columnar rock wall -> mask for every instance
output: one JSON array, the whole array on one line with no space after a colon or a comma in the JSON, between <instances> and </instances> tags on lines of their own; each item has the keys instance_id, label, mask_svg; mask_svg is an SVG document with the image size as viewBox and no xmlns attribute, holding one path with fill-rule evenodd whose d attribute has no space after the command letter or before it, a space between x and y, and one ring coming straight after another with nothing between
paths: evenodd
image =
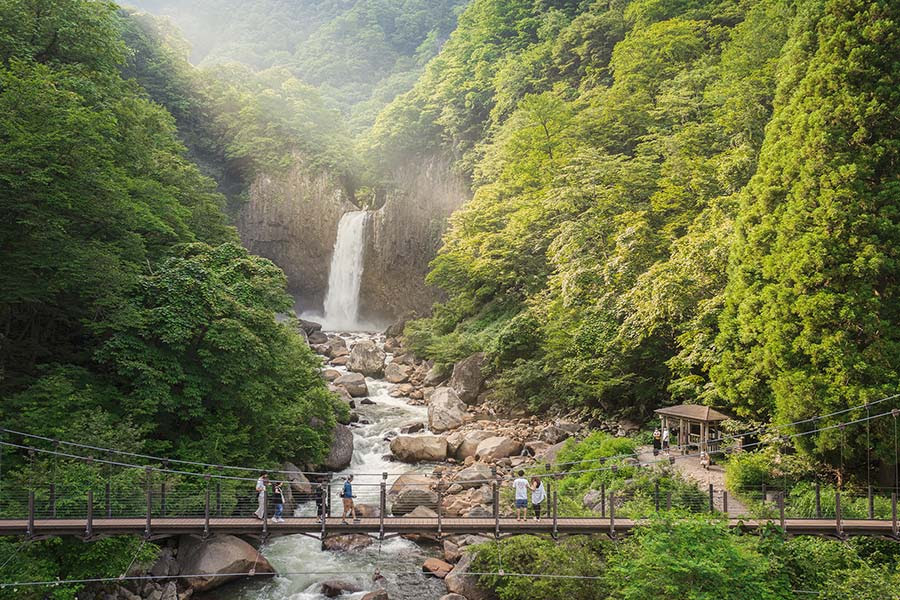
<instances>
[{"instance_id":1,"label":"columnar rock wall","mask_svg":"<svg viewBox=\"0 0 900 600\"><path fill-rule=\"evenodd\" d=\"M470 198L469 186L465 179L452 171L450 160L437 156L428 156L410 160L393 173L393 185L385 194L385 203L373 216L367 248L361 294L361 311L363 316L372 319L391 320L409 313L426 314L439 296L437 290L425 284L424 279L430 262L436 254L450 214Z\"/></svg>"},{"instance_id":2,"label":"columnar rock wall","mask_svg":"<svg viewBox=\"0 0 900 600\"><path fill-rule=\"evenodd\" d=\"M286 272L290 291L299 298L305 308L321 309L327 285L329 268L339 221L344 212L357 209L351 202L339 178L327 173L313 173L300 160L287 172L277 176L259 175L250 188L248 201L242 208L236 221L243 244L252 252L270 259Z\"/></svg>"}]
</instances>

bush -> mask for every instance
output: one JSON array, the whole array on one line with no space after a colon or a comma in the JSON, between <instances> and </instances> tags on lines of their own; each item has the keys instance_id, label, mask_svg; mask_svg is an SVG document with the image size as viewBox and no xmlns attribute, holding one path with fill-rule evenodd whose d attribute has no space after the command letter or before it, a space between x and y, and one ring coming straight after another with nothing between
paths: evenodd
<instances>
[{"instance_id":1,"label":"bush","mask_svg":"<svg viewBox=\"0 0 900 600\"><path fill-rule=\"evenodd\" d=\"M771 471L770 458L763 452L741 452L730 457L726 465L726 487L736 494L748 489L760 489L762 484L771 485L774 481Z\"/></svg>"},{"instance_id":2,"label":"bush","mask_svg":"<svg viewBox=\"0 0 900 600\"><path fill-rule=\"evenodd\" d=\"M596 577L603 569L601 553L609 543L587 538L568 538L557 543L552 540L529 535L515 537L499 542L487 542L473 547L474 557L471 571L492 574L479 576L479 584L494 591L501 600L555 600L562 598L569 600L599 600L607 598L605 586L596 579L534 578L499 575L500 570L506 573L549 574Z\"/></svg>"}]
</instances>

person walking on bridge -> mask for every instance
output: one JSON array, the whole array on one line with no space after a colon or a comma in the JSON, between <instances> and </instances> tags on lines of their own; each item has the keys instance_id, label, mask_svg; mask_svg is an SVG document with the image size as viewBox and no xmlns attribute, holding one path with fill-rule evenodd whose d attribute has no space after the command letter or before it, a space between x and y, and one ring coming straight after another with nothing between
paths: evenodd
<instances>
[{"instance_id":1,"label":"person walking on bridge","mask_svg":"<svg viewBox=\"0 0 900 600\"><path fill-rule=\"evenodd\" d=\"M273 494L273 499L276 509L273 518L273 522L278 523L284 523L283 514L285 500L282 487L284 483L280 482L276 482L274 485Z\"/></svg>"},{"instance_id":2,"label":"person walking on bridge","mask_svg":"<svg viewBox=\"0 0 900 600\"><path fill-rule=\"evenodd\" d=\"M354 522L358 522L359 520L356 514L354 503L355 496L353 494L352 487L353 475L349 475L345 481L341 495L343 506L342 522L346 524L347 523L346 518L351 515L354 517Z\"/></svg>"},{"instance_id":3,"label":"person walking on bridge","mask_svg":"<svg viewBox=\"0 0 900 600\"><path fill-rule=\"evenodd\" d=\"M258 494L258 508L254 514L256 518L262 520L265 514L266 490L268 483L268 476L267 472L262 472L256 483L256 491Z\"/></svg>"},{"instance_id":4,"label":"person walking on bridge","mask_svg":"<svg viewBox=\"0 0 900 600\"><path fill-rule=\"evenodd\" d=\"M525 521L527 517L527 508L529 484L524 475L524 471L520 470L518 473L518 477L513 481L513 485L515 492L515 505L517 521Z\"/></svg>"}]
</instances>

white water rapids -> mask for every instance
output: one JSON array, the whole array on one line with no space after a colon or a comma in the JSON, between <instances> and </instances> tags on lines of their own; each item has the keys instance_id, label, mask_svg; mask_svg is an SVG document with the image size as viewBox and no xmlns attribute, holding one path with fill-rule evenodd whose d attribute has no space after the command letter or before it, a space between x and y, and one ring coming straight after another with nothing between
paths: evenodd
<instances>
[{"instance_id":1,"label":"white water rapids","mask_svg":"<svg viewBox=\"0 0 900 600\"><path fill-rule=\"evenodd\" d=\"M339 223L330 269L328 286L324 302L324 328L333 331L358 331L359 293L363 271L367 224L371 213L364 211L353 211L344 214Z\"/></svg>"}]
</instances>

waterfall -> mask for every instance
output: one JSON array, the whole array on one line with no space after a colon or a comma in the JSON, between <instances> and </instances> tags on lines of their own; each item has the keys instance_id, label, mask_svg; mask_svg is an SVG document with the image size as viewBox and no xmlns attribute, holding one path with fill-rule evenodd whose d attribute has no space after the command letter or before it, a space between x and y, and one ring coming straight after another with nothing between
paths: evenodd
<instances>
[{"instance_id":1,"label":"waterfall","mask_svg":"<svg viewBox=\"0 0 900 600\"><path fill-rule=\"evenodd\" d=\"M365 233L370 213L366 211L352 211L344 214L339 223L330 269L328 286L324 304L324 328L335 331L352 331L358 328L359 291L363 272L363 264L365 249Z\"/></svg>"}]
</instances>

